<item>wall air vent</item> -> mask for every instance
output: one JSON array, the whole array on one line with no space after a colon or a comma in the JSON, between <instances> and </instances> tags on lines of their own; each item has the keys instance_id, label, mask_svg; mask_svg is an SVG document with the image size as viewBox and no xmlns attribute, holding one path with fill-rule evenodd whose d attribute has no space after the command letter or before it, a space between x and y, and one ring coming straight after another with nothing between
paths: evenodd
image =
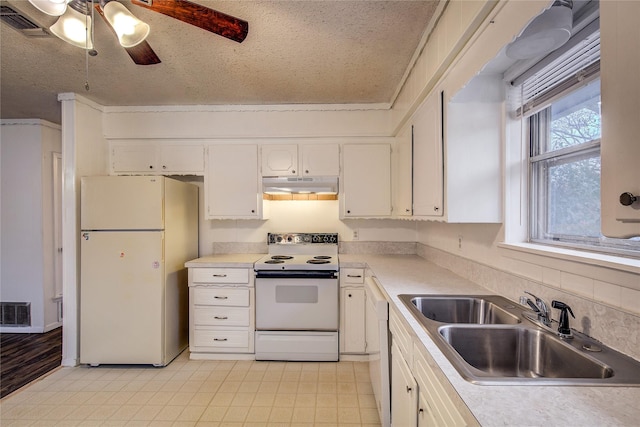
<instances>
[{"instance_id":1,"label":"wall air vent","mask_svg":"<svg viewBox=\"0 0 640 427\"><path fill-rule=\"evenodd\" d=\"M7 5L0 5L0 18L1 20L27 37L52 37L52 35L43 27L37 24L20 12Z\"/></svg>"},{"instance_id":2,"label":"wall air vent","mask_svg":"<svg viewBox=\"0 0 640 427\"><path fill-rule=\"evenodd\" d=\"M31 326L30 303L26 302L0 302L0 325L7 326Z\"/></svg>"}]
</instances>

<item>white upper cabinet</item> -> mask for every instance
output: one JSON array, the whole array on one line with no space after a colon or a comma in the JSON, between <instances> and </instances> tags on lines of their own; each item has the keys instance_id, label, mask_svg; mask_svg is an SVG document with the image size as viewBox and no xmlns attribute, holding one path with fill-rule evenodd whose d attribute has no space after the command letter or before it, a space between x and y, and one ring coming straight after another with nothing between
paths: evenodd
<instances>
[{"instance_id":1,"label":"white upper cabinet","mask_svg":"<svg viewBox=\"0 0 640 427\"><path fill-rule=\"evenodd\" d=\"M301 167L300 176L339 176L339 144L311 144L309 145L299 145L300 153Z\"/></svg>"},{"instance_id":2,"label":"white upper cabinet","mask_svg":"<svg viewBox=\"0 0 640 427\"><path fill-rule=\"evenodd\" d=\"M372 217L388 217L391 213L391 153L390 144L344 144L343 149L343 171L340 202L340 218L357 217L361 218Z\"/></svg>"},{"instance_id":3,"label":"white upper cabinet","mask_svg":"<svg viewBox=\"0 0 640 427\"><path fill-rule=\"evenodd\" d=\"M151 174L166 175L173 174L184 175L188 174L203 175L205 159L203 145L168 143L162 143L131 141L119 141L111 144L111 171L115 174Z\"/></svg>"},{"instance_id":4,"label":"white upper cabinet","mask_svg":"<svg viewBox=\"0 0 640 427\"><path fill-rule=\"evenodd\" d=\"M403 128L397 136L392 153L392 163L393 217L411 217L413 210L413 200L412 196L413 188L412 148L413 144L412 137L412 127L409 125Z\"/></svg>"},{"instance_id":5,"label":"white upper cabinet","mask_svg":"<svg viewBox=\"0 0 640 427\"><path fill-rule=\"evenodd\" d=\"M337 176L339 173L339 144L266 144L261 146L262 164L262 176Z\"/></svg>"},{"instance_id":6,"label":"white upper cabinet","mask_svg":"<svg viewBox=\"0 0 640 427\"><path fill-rule=\"evenodd\" d=\"M443 174L442 135L442 113L441 94L440 90L435 90L426 99L416 112L412 120L413 126L413 215L427 217L443 217Z\"/></svg>"},{"instance_id":7,"label":"white upper cabinet","mask_svg":"<svg viewBox=\"0 0 640 427\"><path fill-rule=\"evenodd\" d=\"M502 219L502 170L501 165L502 87L499 78L492 76L478 76L452 97L447 95L446 82L432 91L412 117L413 131L413 217L417 219L436 220L454 223L500 223Z\"/></svg>"},{"instance_id":8,"label":"white upper cabinet","mask_svg":"<svg viewBox=\"0 0 640 427\"><path fill-rule=\"evenodd\" d=\"M602 131L601 152L601 222L602 232L605 236L626 238L640 235L640 119L640 82L636 79L640 72L640 56L637 51L640 44L640 27L637 22L640 15L640 1L600 1L601 70ZM636 197L635 202L629 195Z\"/></svg>"},{"instance_id":9,"label":"white upper cabinet","mask_svg":"<svg viewBox=\"0 0 640 427\"><path fill-rule=\"evenodd\" d=\"M279 144L275 145L261 145L262 165L262 176L297 176L299 171L298 166L298 146L295 144Z\"/></svg>"},{"instance_id":10,"label":"white upper cabinet","mask_svg":"<svg viewBox=\"0 0 640 427\"><path fill-rule=\"evenodd\" d=\"M205 178L205 191L206 219L260 219L262 215L262 195L260 189L258 170L258 150L257 145L220 144L208 146L208 159L207 172Z\"/></svg>"}]
</instances>

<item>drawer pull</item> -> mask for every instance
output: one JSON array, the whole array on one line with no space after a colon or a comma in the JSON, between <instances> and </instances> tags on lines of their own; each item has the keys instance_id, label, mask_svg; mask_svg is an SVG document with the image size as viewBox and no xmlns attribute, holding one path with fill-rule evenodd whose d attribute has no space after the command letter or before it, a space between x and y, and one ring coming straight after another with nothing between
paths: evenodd
<instances>
[{"instance_id":1,"label":"drawer pull","mask_svg":"<svg viewBox=\"0 0 640 427\"><path fill-rule=\"evenodd\" d=\"M229 340L226 338L214 338L214 342L215 341L223 342Z\"/></svg>"},{"instance_id":2,"label":"drawer pull","mask_svg":"<svg viewBox=\"0 0 640 427\"><path fill-rule=\"evenodd\" d=\"M225 320L229 318L226 316L214 316L214 318L220 320Z\"/></svg>"},{"instance_id":3,"label":"drawer pull","mask_svg":"<svg viewBox=\"0 0 640 427\"><path fill-rule=\"evenodd\" d=\"M225 300L229 298L226 296L214 296L215 299L220 299Z\"/></svg>"},{"instance_id":4,"label":"drawer pull","mask_svg":"<svg viewBox=\"0 0 640 427\"><path fill-rule=\"evenodd\" d=\"M355 275L347 274L347 277L352 278L362 278L362 275Z\"/></svg>"},{"instance_id":5,"label":"drawer pull","mask_svg":"<svg viewBox=\"0 0 640 427\"><path fill-rule=\"evenodd\" d=\"M227 274L213 274L213 277L223 277L221 278L227 277Z\"/></svg>"}]
</instances>

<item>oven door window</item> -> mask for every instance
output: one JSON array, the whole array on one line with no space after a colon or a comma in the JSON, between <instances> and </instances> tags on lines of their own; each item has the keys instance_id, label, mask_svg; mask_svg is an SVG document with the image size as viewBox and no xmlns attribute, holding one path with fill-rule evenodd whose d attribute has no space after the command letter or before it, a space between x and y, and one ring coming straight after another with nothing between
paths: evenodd
<instances>
[{"instance_id":1,"label":"oven door window","mask_svg":"<svg viewBox=\"0 0 640 427\"><path fill-rule=\"evenodd\" d=\"M276 286L275 291L275 300L277 304L284 303L316 304L318 303L318 286Z\"/></svg>"}]
</instances>

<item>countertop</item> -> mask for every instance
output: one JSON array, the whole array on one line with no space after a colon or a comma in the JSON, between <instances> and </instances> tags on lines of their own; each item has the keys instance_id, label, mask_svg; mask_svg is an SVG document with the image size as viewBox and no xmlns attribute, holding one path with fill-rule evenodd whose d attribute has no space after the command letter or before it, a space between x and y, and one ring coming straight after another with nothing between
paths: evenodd
<instances>
[{"instance_id":1,"label":"countertop","mask_svg":"<svg viewBox=\"0 0 640 427\"><path fill-rule=\"evenodd\" d=\"M212 255L199 258L186 262L185 266L189 268L194 267L207 268L205 267L224 268L253 268L254 263L267 254L220 254L218 255Z\"/></svg>"},{"instance_id":2,"label":"countertop","mask_svg":"<svg viewBox=\"0 0 640 427\"><path fill-rule=\"evenodd\" d=\"M586 425L637 426L640 419L640 387L524 386L506 386L474 385L463 379L439 349L435 343L399 299L397 295L409 293L478 294L494 293L416 255L339 254L340 268L356 268L369 267L380 283L392 309L405 319L405 324L427 351L479 423L484 426L551 426L558 425L569 426ZM248 267L265 254L227 254L200 258L186 263L187 267Z\"/></svg>"}]
</instances>

